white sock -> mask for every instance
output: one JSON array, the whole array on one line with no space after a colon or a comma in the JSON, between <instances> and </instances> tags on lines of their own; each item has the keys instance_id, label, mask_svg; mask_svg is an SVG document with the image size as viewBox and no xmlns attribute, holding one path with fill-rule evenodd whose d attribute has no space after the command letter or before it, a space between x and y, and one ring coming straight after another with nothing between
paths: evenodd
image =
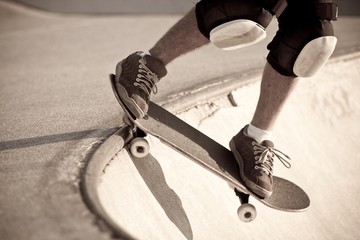
<instances>
[{"instance_id":1,"label":"white sock","mask_svg":"<svg viewBox=\"0 0 360 240\"><path fill-rule=\"evenodd\" d=\"M145 51L141 53L140 56L144 57L146 55L151 55L149 51Z\"/></svg>"},{"instance_id":2,"label":"white sock","mask_svg":"<svg viewBox=\"0 0 360 240\"><path fill-rule=\"evenodd\" d=\"M248 136L254 139L259 143L260 143L265 140L269 140L271 133L271 131L263 130L254 126L255 125L249 124L248 129L247 127L247 132Z\"/></svg>"}]
</instances>

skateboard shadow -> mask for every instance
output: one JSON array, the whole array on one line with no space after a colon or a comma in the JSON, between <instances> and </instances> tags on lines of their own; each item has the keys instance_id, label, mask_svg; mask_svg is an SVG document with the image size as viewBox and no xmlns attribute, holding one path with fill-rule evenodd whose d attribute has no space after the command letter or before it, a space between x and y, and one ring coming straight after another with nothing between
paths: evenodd
<instances>
[{"instance_id":1,"label":"skateboard shadow","mask_svg":"<svg viewBox=\"0 0 360 240\"><path fill-rule=\"evenodd\" d=\"M166 182L165 177L160 165L156 159L150 154L143 158L137 158L133 156L129 153L132 160L139 173L150 190L155 198L163 209L167 216L183 234L189 240L193 239L193 235L190 223L186 214L182 206L181 200L174 190L171 189Z\"/></svg>"}]
</instances>

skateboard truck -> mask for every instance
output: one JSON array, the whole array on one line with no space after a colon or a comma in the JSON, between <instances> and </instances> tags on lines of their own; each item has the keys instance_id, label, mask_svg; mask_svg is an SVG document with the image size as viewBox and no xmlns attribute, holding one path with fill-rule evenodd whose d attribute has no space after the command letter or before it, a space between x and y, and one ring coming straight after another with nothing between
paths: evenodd
<instances>
[{"instance_id":1,"label":"skateboard truck","mask_svg":"<svg viewBox=\"0 0 360 240\"><path fill-rule=\"evenodd\" d=\"M130 152L134 157L141 158L145 157L149 153L150 147L148 141L144 138L148 135L147 134L135 125L126 114L123 117L123 122L127 125L131 126L134 138L132 140L129 144L129 148Z\"/></svg>"}]
</instances>

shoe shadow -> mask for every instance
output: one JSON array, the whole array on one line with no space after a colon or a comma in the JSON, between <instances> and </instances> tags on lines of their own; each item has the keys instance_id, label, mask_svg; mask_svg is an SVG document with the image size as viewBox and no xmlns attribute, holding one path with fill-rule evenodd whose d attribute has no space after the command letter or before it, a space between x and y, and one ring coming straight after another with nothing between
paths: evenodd
<instances>
[{"instance_id":1,"label":"shoe shadow","mask_svg":"<svg viewBox=\"0 0 360 240\"><path fill-rule=\"evenodd\" d=\"M59 134L48 135L36 137L27 138L0 142L0 151L6 150L10 150L24 148L38 146L48 144L63 142L69 141L86 139L87 138L106 137L117 130L115 127L110 129L95 129L83 131L63 133Z\"/></svg>"},{"instance_id":2,"label":"shoe shadow","mask_svg":"<svg viewBox=\"0 0 360 240\"><path fill-rule=\"evenodd\" d=\"M129 154L135 166L155 198L163 209L168 218L169 218L182 233L189 240L193 239L193 235L190 223L186 214L182 206L181 200L175 192L167 185L165 177L160 165L156 159L150 154L143 158L137 158Z\"/></svg>"}]
</instances>

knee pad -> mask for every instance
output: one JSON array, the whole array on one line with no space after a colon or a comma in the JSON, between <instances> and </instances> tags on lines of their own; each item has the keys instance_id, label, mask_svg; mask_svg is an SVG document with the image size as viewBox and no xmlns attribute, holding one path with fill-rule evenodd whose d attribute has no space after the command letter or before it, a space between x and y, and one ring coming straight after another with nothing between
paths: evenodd
<instances>
[{"instance_id":1,"label":"knee pad","mask_svg":"<svg viewBox=\"0 0 360 240\"><path fill-rule=\"evenodd\" d=\"M206 37L216 46L225 50L231 50L247 46L258 42L264 39L266 36L265 28L268 26L272 19L272 14L261 6L257 1L249 0L202 0L196 6L196 12L199 30Z\"/></svg>"},{"instance_id":2,"label":"knee pad","mask_svg":"<svg viewBox=\"0 0 360 240\"><path fill-rule=\"evenodd\" d=\"M234 20L227 23L222 24L215 28L211 30L209 38L211 42L217 47L224 50L233 50L244 47L249 46L261 41L266 38L266 32L264 28L256 22L250 20L242 19L240 20Z\"/></svg>"},{"instance_id":3,"label":"knee pad","mask_svg":"<svg viewBox=\"0 0 360 240\"><path fill-rule=\"evenodd\" d=\"M310 77L320 70L330 57L335 49L337 42L337 38L333 36L322 36L314 39L307 43L302 49L294 62L293 71L297 76L302 77ZM336 20L338 13L338 9L336 4L332 3L332 0L316 0L313 9L313 15L322 20Z\"/></svg>"},{"instance_id":4,"label":"knee pad","mask_svg":"<svg viewBox=\"0 0 360 240\"><path fill-rule=\"evenodd\" d=\"M330 3L309 5L307 9L303 8L303 13L299 13L297 8L293 5L291 0L288 0L288 6L279 18L279 30L274 38L268 45L269 53L267 59L271 66L283 75L289 76L310 77L317 73L328 60L333 52L337 42L332 25L331 20L336 20L337 12L337 7ZM332 1L330 0L321 0L324 1Z\"/></svg>"},{"instance_id":5,"label":"knee pad","mask_svg":"<svg viewBox=\"0 0 360 240\"><path fill-rule=\"evenodd\" d=\"M320 37L313 40L306 44L297 57L294 63L293 70L294 74L300 77L311 77L323 67L328 60L332 54L335 48L337 42L337 38L333 36L323 36L325 37Z\"/></svg>"}]
</instances>

